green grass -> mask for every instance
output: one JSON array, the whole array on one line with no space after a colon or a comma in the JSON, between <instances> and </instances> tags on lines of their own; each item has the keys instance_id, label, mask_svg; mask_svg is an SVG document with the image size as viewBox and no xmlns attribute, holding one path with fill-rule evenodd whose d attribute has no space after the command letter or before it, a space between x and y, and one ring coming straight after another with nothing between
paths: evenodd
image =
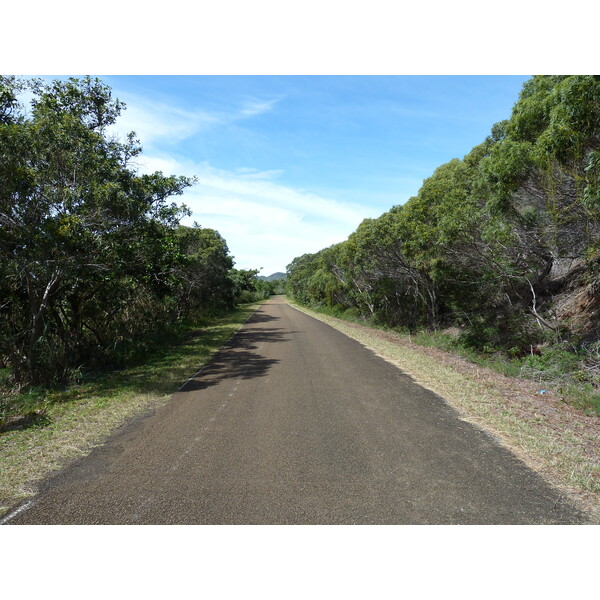
<instances>
[{"instance_id":1,"label":"green grass","mask_svg":"<svg viewBox=\"0 0 600 600\"><path fill-rule=\"evenodd\" d=\"M478 365L490 368L497 372L506 376L513 377L520 376L521 372L521 365L519 361L512 359L508 356L499 352L482 353L461 343L459 339L448 334L438 331L420 331L415 334L409 336L411 341L419 346L437 348L460 356Z\"/></svg>"},{"instance_id":2,"label":"green grass","mask_svg":"<svg viewBox=\"0 0 600 600\"><path fill-rule=\"evenodd\" d=\"M204 317L192 323L180 324L177 330L159 334L145 345L145 350L129 360L126 368L121 370L88 372L82 373L79 383L68 387L54 388L33 387L20 393L11 393L8 387L8 376L4 373L4 380L0 379L0 393L0 432L3 424L20 417L26 417L37 411L49 411L54 405L67 403L93 393L102 397L106 402L109 398L125 393L169 393L177 382L186 379L198 361L208 357L238 323L248 317L258 304L240 306L235 311L220 316Z\"/></svg>"},{"instance_id":3,"label":"green grass","mask_svg":"<svg viewBox=\"0 0 600 600\"><path fill-rule=\"evenodd\" d=\"M200 369L217 350L224 345L257 308L259 304L248 304L228 314L185 326L169 345L157 345L143 357L138 357L135 363L122 370L109 373L86 373L80 384L64 389L47 390L36 388L21 394L4 394L3 410L14 417L20 415L25 418L21 425L0 433L0 514L17 502L33 494L39 481L71 460L84 455L105 439L116 428L129 418L161 406L186 380Z\"/></svg>"}]
</instances>

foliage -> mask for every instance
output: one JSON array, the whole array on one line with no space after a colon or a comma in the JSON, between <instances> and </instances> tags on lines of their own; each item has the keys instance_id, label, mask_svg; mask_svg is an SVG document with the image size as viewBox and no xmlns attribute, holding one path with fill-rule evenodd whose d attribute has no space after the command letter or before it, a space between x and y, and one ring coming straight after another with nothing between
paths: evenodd
<instances>
[{"instance_id":1,"label":"foliage","mask_svg":"<svg viewBox=\"0 0 600 600\"><path fill-rule=\"evenodd\" d=\"M124 107L101 81L89 77L48 83L39 80L25 81L3 76L0 83L0 358L9 367L15 386L66 382L76 376L82 366L119 365L144 344L149 335L167 330L191 313L233 305L233 286L228 273L233 264L225 242L215 230L183 227L178 222L188 211L170 200L194 182L186 177L136 173L134 159L142 152L133 132L124 143L108 137L107 128L115 122ZM29 111L18 103L19 94L26 88L32 96Z\"/></svg>"},{"instance_id":2,"label":"foliage","mask_svg":"<svg viewBox=\"0 0 600 600\"><path fill-rule=\"evenodd\" d=\"M420 328L459 327L463 343L475 349L501 349L519 352L542 343L557 343L569 338L575 345L591 331L571 330L568 324L559 320L552 302L556 295L568 289L571 265L586 263L589 289L598 288L597 264L600 253L600 78L593 76L535 76L525 84L510 118L494 125L489 136L461 160L455 159L441 166L425 181L415 197L374 219L365 219L345 242L296 258L288 267L289 292L300 303L342 311L351 309L374 322L415 331Z\"/></svg>"},{"instance_id":3,"label":"foliage","mask_svg":"<svg viewBox=\"0 0 600 600\"><path fill-rule=\"evenodd\" d=\"M233 283L233 294L236 303L244 303L255 302L269 298L272 295L285 293L284 281L278 280L269 280L258 278L259 269L231 269L230 276Z\"/></svg>"}]
</instances>

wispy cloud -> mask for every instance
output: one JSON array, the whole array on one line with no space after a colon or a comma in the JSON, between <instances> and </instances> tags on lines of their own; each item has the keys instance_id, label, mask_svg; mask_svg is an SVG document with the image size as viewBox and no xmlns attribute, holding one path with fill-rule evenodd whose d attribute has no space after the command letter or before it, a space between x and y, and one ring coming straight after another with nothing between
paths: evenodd
<instances>
[{"instance_id":1,"label":"wispy cloud","mask_svg":"<svg viewBox=\"0 0 600 600\"><path fill-rule=\"evenodd\" d=\"M219 116L203 110L185 110L175 106L135 96L119 94L119 98L123 100L127 106L116 123L111 129L111 133L115 133L123 138L131 131L135 131L144 147L150 147L158 143L162 144L166 143L175 144L183 140L194 136L220 123Z\"/></svg>"},{"instance_id":2,"label":"wispy cloud","mask_svg":"<svg viewBox=\"0 0 600 600\"><path fill-rule=\"evenodd\" d=\"M230 171L216 168L206 163L199 164L166 156L149 156L144 159L142 170L151 172L157 170L197 177L197 184L185 192L181 200L194 213L185 222L197 222L202 226L217 229L225 238L239 268L263 268L266 274L283 270L295 257L308 252L314 252L345 239L365 217L377 216L372 209L358 204L341 203L316 193L292 188L277 181L280 172L259 172L249 169Z\"/></svg>"},{"instance_id":3,"label":"wispy cloud","mask_svg":"<svg viewBox=\"0 0 600 600\"><path fill-rule=\"evenodd\" d=\"M294 257L309 252L316 252L322 248L344 240L358 225L364 217L375 215L359 204L340 203L315 191L297 189L281 182L286 173L278 169L258 170L241 166L230 170L219 169L205 162L201 163L177 155L176 143L199 134L204 135L222 126L252 118L272 110L282 98L269 99L247 98L233 107L230 103L227 110L185 110L179 107L143 98L125 95L123 99L128 106L115 132L123 136L131 130L137 131L145 151L137 160L140 172L162 171L166 174L195 176L198 182L179 199L190 208L193 214L184 223L198 222L202 226L217 229L227 242L239 268L263 268L266 274L284 269Z\"/></svg>"},{"instance_id":4,"label":"wispy cloud","mask_svg":"<svg viewBox=\"0 0 600 600\"><path fill-rule=\"evenodd\" d=\"M280 169L276 170L266 170L260 171L255 169L242 167L244 168L237 168L234 173L246 179L258 179L262 180L267 179L273 179L282 174L284 172Z\"/></svg>"},{"instance_id":5,"label":"wispy cloud","mask_svg":"<svg viewBox=\"0 0 600 600\"><path fill-rule=\"evenodd\" d=\"M275 105L282 99L278 98L272 100L266 101L254 99L246 101L242 108L240 112L242 116L255 116L272 110Z\"/></svg>"},{"instance_id":6,"label":"wispy cloud","mask_svg":"<svg viewBox=\"0 0 600 600\"><path fill-rule=\"evenodd\" d=\"M116 134L123 140L130 131L135 131L139 138L144 148L165 144L173 145L214 128L269 112L282 98L268 100L252 99L243 101L236 107L225 110L206 110L199 108L188 110L181 108L176 105L156 101L136 95L124 93L114 94L126 103L126 108L121 115L116 124L111 127L111 133Z\"/></svg>"},{"instance_id":7,"label":"wispy cloud","mask_svg":"<svg viewBox=\"0 0 600 600\"><path fill-rule=\"evenodd\" d=\"M205 163L199 166L196 174L198 181L198 186L205 189L217 190L222 193L233 194L246 198L253 198L261 203L279 207L284 209L292 207L296 211L300 210L303 214L305 220L315 219L321 221L330 221L337 224L356 225L362 214L362 207L355 205L343 204L308 191L294 189L280 184L272 180L252 178L215 168Z\"/></svg>"}]
</instances>

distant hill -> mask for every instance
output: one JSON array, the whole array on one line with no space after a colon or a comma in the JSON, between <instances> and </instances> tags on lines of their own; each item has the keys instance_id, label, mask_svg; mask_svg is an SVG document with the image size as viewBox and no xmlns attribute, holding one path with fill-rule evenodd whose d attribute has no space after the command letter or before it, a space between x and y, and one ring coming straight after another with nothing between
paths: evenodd
<instances>
[{"instance_id":1,"label":"distant hill","mask_svg":"<svg viewBox=\"0 0 600 600\"><path fill-rule=\"evenodd\" d=\"M271 281L279 280L287 278L286 277L286 273L278 272L277 272L267 276L258 276L258 280Z\"/></svg>"}]
</instances>

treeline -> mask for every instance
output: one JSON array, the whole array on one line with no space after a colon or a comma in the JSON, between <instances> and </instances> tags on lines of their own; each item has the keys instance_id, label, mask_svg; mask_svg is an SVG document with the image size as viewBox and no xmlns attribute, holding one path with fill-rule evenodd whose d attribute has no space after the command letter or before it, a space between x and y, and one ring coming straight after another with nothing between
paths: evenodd
<instances>
[{"instance_id":1,"label":"treeline","mask_svg":"<svg viewBox=\"0 0 600 600\"><path fill-rule=\"evenodd\" d=\"M598 272L600 251L600 77L596 76L536 76L525 83L509 119L494 125L489 136L461 160L455 159L439 167L406 204L394 207L377 219L365 219L347 241L295 259L288 267L288 283L291 294L298 302L352 312L390 326L414 329L459 326L464 341L479 348L503 348L517 352L547 339L580 341L599 335L600 278Z\"/></svg>"},{"instance_id":2,"label":"treeline","mask_svg":"<svg viewBox=\"0 0 600 600\"><path fill-rule=\"evenodd\" d=\"M125 107L100 80L88 78L48 83L3 76L0 80L0 366L9 371L13 387L68 382L80 368L119 366L153 337L196 315L232 308L253 281L235 268L224 239L214 230L180 225L181 218L189 212L169 199L182 193L194 180L184 177L136 173L135 160L142 150L133 133L122 143L106 133ZM28 108L18 101L24 91L31 97Z\"/></svg>"},{"instance_id":3,"label":"treeline","mask_svg":"<svg viewBox=\"0 0 600 600\"><path fill-rule=\"evenodd\" d=\"M264 277L258 277L259 269L236 270L232 269L232 277L235 285L237 301L241 303L252 303L266 299L273 295L286 293L285 279L270 280Z\"/></svg>"}]
</instances>

